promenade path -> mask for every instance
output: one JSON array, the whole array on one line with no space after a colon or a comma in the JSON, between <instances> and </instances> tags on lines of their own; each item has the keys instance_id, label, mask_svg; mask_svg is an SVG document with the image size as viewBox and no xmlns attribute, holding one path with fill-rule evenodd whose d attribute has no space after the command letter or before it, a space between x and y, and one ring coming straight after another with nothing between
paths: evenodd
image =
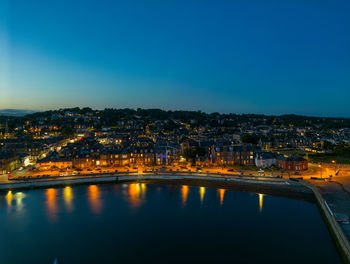
<instances>
[{"instance_id":1,"label":"promenade path","mask_svg":"<svg viewBox=\"0 0 350 264\"><path fill-rule=\"evenodd\" d=\"M266 176L242 175L229 174L221 173L214 173L192 172L188 172L184 171L184 172L179 171L175 172L163 171L157 172L143 173L133 172L129 172L107 173L102 173L82 174L78 175L58 176L43 178L39 179L33 178L25 180L8 180L7 175L0 175L0 184L15 183L25 182L32 181L30 182L37 181L52 181L64 179L64 180L69 179L87 178L100 177L118 176L131 175L170 175L179 176L183 175L206 176L225 178L244 179L248 180L265 181L284 181L283 179L274 177Z\"/></svg>"},{"instance_id":2,"label":"promenade path","mask_svg":"<svg viewBox=\"0 0 350 264\"><path fill-rule=\"evenodd\" d=\"M345 219L350 217L350 176L344 174L339 176L335 176L332 181L329 182L321 180L309 180L309 182L315 185L319 190L322 196L327 202L330 208L336 216ZM339 224L348 239L350 242L350 224Z\"/></svg>"}]
</instances>

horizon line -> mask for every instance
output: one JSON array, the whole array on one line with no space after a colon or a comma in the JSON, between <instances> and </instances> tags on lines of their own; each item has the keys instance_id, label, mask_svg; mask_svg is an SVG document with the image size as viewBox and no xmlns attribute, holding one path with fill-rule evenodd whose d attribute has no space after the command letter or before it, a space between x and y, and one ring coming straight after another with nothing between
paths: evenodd
<instances>
[{"instance_id":1,"label":"horizon line","mask_svg":"<svg viewBox=\"0 0 350 264\"><path fill-rule=\"evenodd\" d=\"M201 110L196 110L172 109L167 110L160 108L144 108L140 107L134 108L130 107L122 108L110 107L106 107L102 109L97 109L99 108L93 109L94 108L87 106L81 107L75 106L77 107L67 107L55 109L45 109L41 110L35 109L27 109L5 108L0 108L0 112L2 111L15 111L22 112L20 111L27 112L29 111L33 113L24 114L23 116L42 112L55 111L60 111L77 108L81 109L85 108L89 108L94 111L103 111L107 109L112 109L117 110L128 109L132 110L137 111L137 109L148 110L159 110L167 112L170 111L174 112L177 111L200 112L207 114L212 114L217 113L221 115L231 115L229 114L238 115L253 115L274 116L278 117L283 116L296 116L316 118L321 118L344 119L350 119L350 117L330 116L322 116L302 114L289 113L281 114L271 114L261 113L243 112L239 113L237 112L233 112L225 113L217 111L213 112L209 112ZM0 116L5 116L7 115L3 115L0 113Z\"/></svg>"}]
</instances>

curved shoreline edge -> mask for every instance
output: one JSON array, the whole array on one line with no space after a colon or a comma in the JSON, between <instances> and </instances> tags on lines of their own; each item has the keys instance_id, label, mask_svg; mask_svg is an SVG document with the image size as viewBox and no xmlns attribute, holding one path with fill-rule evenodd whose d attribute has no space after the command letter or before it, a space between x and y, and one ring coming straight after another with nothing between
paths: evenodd
<instances>
[{"instance_id":1,"label":"curved shoreline edge","mask_svg":"<svg viewBox=\"0 0 350 264\"><path fill-rule=\"evenodd\" d=\"M41 179L4 183L0 183L0 192L3 191L17 190L43 188L56 187L70 185L88 184L109 183L116 183L142 181L146 181L161 182L159 181L176 182L190 181L197 182L193 185L198 185L198 182L206 183L211 182L221 183L218 188L223 188L232 189L233 186L249 186L251 192L258 192L261 190L282 190L279 196L283 196L283 192L287 191L287 197L288 195L288 190L292 190L295 193L300 193L302 197L305 193L306 196L313 192L305 191L309 189L296 182L277 178L263 179L256 179L249 177L227 177L220 175L181 174L169 174L163 173L161 174L133 174L111 175L87 176L63 177L52 179ZM307 200L311 197L303 197Z\"/></svg>"},{"instance_id":2,"label":"curved shoreline edge","mask_svg":"<svg viewBox=\"0 0 350 264\"><path fill-rule=\"evenodd\" d=\"M171 183L195 185L201 185L201 183L208 185L212 184L214 188L223 188L232 189L240 191L257 192L296 199L314 202L316 203L342 258L345 263L350 263L350 244L336 220L333 214L329 209L326 202L317 188L317 187L306 181L294 181L279 179L257 179L238 177L207 176L191 174L187 175L165 174L161 175L157 174L151 174L145 175L141 174L137 175L99 176L68 178L70 179L38 180L34 180L23 182L4 183L0 184L0 192L16 190L35 189L39 188L60 187L70 185L99 184L104 183L142 182L157 183Z\"/></svg>"},{"instance_id":3,"label":"curved shoreline edge","mask_svg":"<svg viewBox=\"0 0 350 264\"><path fill-rule=\"evenodd\" d=\"M326 201L322 196L317 187L310 183L305 181L300 181L301 184L307 187L312 190L316 199L316 203L327 226L339 251L344 262L348 264L350 263L350 244L348 240L335 218L333 213L329 207Z\"/></svg>"}]
</instances>

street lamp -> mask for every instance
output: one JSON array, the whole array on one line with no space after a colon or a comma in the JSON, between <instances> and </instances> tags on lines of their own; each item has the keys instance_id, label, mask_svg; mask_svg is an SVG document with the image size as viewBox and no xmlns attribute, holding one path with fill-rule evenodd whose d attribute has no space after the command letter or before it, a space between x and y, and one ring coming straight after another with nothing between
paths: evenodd
<instances>
[{"instance_id":1,"label":"street lamp","mask_svg":"<svg viewBox=\"0 0 350 264\"><path fill-rule=\"evenodd\" d=\"M332 162L334 165L334 176L336 176L336 161L334 160L332 160Z\"/></svg>"},{"instance_id":2,"label":"street lamp","mask_svg":"<svg viewBox=\"0 0 350 264\"><path fill-rule=\"evenodd\" d=\"M321 164L317 166L320 168L321 168L320 172L321 176L322 179L323 177L322 176L322 165Z\"/></svg>"}]
</instances>

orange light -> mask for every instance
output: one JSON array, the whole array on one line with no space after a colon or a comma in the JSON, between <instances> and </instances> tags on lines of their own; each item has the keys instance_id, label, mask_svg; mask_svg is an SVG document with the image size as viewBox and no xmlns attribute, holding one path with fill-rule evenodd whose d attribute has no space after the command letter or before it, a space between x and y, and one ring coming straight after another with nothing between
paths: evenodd
<instances>
[{"instance_id":1,"label":"orange light","mask_svg":"<svg viewBox=\"0 0 350 264\"><path fill-rule=\"evenodd\" d=\"M201 203L203 203L205 192L205 187L200 187L200 191L199 189L200 195L200 199Z\"/></svg>"},{"instance_id":2,"label":"orange light","mask_svg":"<svg viewBox=\"0 0 350 264\"><path fill-rule=\"evenodd\" d=\"M51 220L55 220L57 211L57 206L56 202L57 198L57 189L52 188L48 188L50 189L47 189L45 194L46 196L46 201L49 217Z\"/></svg>"},{"instance_id":3,"label":"orange light","mask_svg":"<svg viewBox=\"0 0 350 264\"><path fill-rule=\"evenodd\" d=\"M72 201L74 197L72 188L69 186L68 186L64 188L63 192L63 196L66 206L69 211L72 210Z\"/></svg>"},{"instance_id":4,"label":"orange light","mask_svg":"<svg viewBox=\"0 0 350 264\"><path fill-rule=\"evenodd\" d=\"M128 189L129 194L129 198L131 205L131 207L136 208L140 206L141 202L140 195L141 191L141 187L140 184L129 184L129 191Z\"/></svg>"},{"instance_id":5,"label":"orange light","mask_svg":"<svg viewBox=\"0 0 350 264\"><path fill-rule=\"evenodd\" d=\"M265 195L261 194L257 194L259 195L259 208L260 212L262 212L263 204L263 196Z\"/></svg>"},{"instance_id":6,"label":"orange light","mask_svg":"<svg viewBox=\"0 0 350 264\"><path fill-rule=\"evenodd\" d=\"M9 208L11 208L12 204L13 196L12 191L8 191L8 192L5 197Z\"/></svg>"},{"instance_id":7,"label":"orange light","mask_svg":"<svg viewBox=\"0 0 350 264\"><path fill-rule=\"evenodd\" d=\"M219 190L220 202L221 207L223 205L224 195L226 190L224 189L219 189L218 192Z\"/></svg>"},{"instance_id":8,"label":"orange light","mask_svg":"<svg viewBox=\"0 0 350 264\"><path fill-rule=\"evenodd\" d=\"M189 191L189 187L185 185L183 185L181 189L182 197L182 203L184 207L186 204L187 199Z\"/></svg>"},{"instance_id":9,"label":"orange light","mask_svg":"<svg viewBox=\"0 0 350 264\"><path fill-rule=\"evenodd\" d=\"M89 200L91 208L94 213L99 213L101 209L101 201L99 198L99 187L96 185L90 185L88 188L88 192Z\"/></svg>"}]
</instances>

